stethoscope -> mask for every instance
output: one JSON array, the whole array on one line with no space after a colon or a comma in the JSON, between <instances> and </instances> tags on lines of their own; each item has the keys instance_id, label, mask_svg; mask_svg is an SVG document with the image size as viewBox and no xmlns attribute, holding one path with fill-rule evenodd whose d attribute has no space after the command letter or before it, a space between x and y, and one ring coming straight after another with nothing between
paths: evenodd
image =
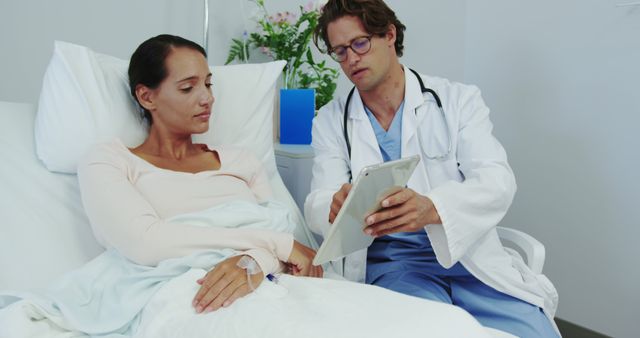
<instances>
[{"instance_id":1,"label":"stethoscope","mask_svg":"<svg viewBox=\"0 0 640 338\"><path fill-rule=\"evenodd\" d=\"M446 152L439 155L431 156L422 149L422 140L419 123L417 127L417 133L422 154L428 159L433 160L440 160L448 157L451 152L452 144L451 135L446 117L442 105L440 98L434 90L426 87L418 73L412 69L409 69L416 77L418 79L422 93L429 93L433 96L440 111L445 124L445 128L448 136L448 147ZM343 132L347 147L349 159L351 159L351 147L348 133L347 124L349 111L349 107L352 96L356 88L354 86L349 93L344 108L343 119ZM350 183L352 179L352 173L349 167L349 178ZM420 107L416 107L414 111L417 117L417 109Z\"/></svg>"}]
</instances>

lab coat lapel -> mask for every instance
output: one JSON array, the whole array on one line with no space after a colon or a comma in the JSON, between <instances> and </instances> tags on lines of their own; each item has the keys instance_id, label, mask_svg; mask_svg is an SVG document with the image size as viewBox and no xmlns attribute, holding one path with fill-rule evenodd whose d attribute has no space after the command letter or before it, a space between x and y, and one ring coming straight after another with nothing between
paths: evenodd
<instances>
[{"instance_id":1,"label":"lab coat lapel","mask_svg":"<svg viewBox=\"0 0 640 338\"><path fill-rule=\"evenodd\" d=\"M416 109L424 104L425 99L422 94L418 79L415 76L407 67L404 67L405 81L405 91L402 130L402 149L401 147L402 157L415 154L416 153L404 153L410 143L417 142L412 139L417 136L416 133L417 120L416 115Z\"/></svg>"},{"instance_id":2,"label":"lab coat lapel","mask_svg":"<svg viewBox=\"0 0 640 338\"><path fill-rule=\"evenodd\" d=\"M418 125L419 117L415 114L423 113L421 107L425 106L427 100L423 94L418 80L414 74L406 67L404 67L405 77L405 103L403 112L401 157L405 157L417 154L421 155L421 160L418 164L407 185L420 194L425 194L430 190L430 186L425 161L421 154L417 132L417 128L423 127Z\"/></svg>"},{"instance_id":3,"label":"lab coat lapel","mask_svg":"<svg viewBox=\"0 0 640 338\"><path fill-rule=\"evenodd\" d=\"M362 168L368 165L379 163L383 161L373 129L364 109L363 103L358 91L356 90L352 98L349 109L349 118L351 123L352 129L350 133L351 139L351 163L353 179L355 180Z\"/></svg>"}]
</instances>

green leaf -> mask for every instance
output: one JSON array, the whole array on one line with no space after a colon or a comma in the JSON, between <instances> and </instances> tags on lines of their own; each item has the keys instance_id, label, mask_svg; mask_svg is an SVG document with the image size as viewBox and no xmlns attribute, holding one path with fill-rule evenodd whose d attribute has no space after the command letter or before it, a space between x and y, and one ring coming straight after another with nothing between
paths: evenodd
<instances>
[{"instance_id":1,"label":"green leaf","mask_svg":"<svg viewBox=\"0 0 640 338\"><path fill-rule=\"evenodd\" d=\"M315 63L311 49L311 40L313 32L318 24L319 15L318 11L305 12L303 6L299 6L300 13L296 22L280 21L275 21L271 18L265 7L265 0L251 0L258 8L261 14L256 20L259 30L251 33L244 39L232 39L226 65L234 60L247 61L250 57L250 49L263 48L268 48L270 58L288 61L284 69L285 77L285 84L290 88L312 88L316 90L316 107L320 107L331 100L337 86L336 83L339 71L329 66L325 60Z\"/></svg>"},{"instance_id":2,"label":"green leaf","mask_svg":"<svg viewBox=\"0 0 640 338\"><path fill-rule=\"evenodd\" d=\"M249 58L249 43L245 43L243 40L237 39L232 39L232 42L229 54L225 63L226 64L230 64L233 60L237 59L241 61L247 61Z\"/></svg>"}]
</instances>

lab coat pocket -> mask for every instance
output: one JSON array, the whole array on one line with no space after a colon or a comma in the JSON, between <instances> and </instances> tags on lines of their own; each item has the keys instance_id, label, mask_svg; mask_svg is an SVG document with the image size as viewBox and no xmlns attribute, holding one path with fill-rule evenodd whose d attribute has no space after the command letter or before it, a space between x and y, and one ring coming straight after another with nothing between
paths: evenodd
<instances>
[{"instance_id":1,"label":"lab coat pocket","mask_svg":"<svg viewBox=\"0 0 640 338\"><path fill-rule=\"evenodd\" d=\"M458 163L456 159L451 156L449 158L440 160L434 159L425 159L426 172L427 172L432 189L448 181L454 180L459 182L463 181L463 177L461 173L458 168Z\"/></svg>"},{"instance_id":2,"label":"lab coat pocket","mask_svg":"<svg viewBox=\"0 0 640 338\"><path fill-rule=\"evenodd\" d=\"M420 124L419 130L417 131L421 154L427 171L432 188L436 187L442 183L451 180L462 181L463 177L458 168L458 163L455 155L455 151L453 141L454 138L450 131L449 126L440 110L434 105L435 108L430 107Z\"/></svg>"},{"instance_id":3,"label":"lab coat pocket","mask_svg":"<svg viewBox=\"0 0 640 338\"><path fill-rule=\"evenodd\" d=\"M452 143L453 138L445 117L434 103L433 107L429 107L422 119L418 124L417 135L423 157L427 159L444 160L452 158L453 147Z\"/></svg>"}]
</instances>

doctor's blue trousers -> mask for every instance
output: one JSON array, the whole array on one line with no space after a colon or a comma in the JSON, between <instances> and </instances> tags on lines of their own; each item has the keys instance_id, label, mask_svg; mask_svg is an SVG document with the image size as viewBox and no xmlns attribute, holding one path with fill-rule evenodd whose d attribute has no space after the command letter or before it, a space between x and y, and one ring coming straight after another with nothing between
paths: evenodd
<instances>
[{"instance_id":1,"label":"doctor's blue trousers","mask_svg":"<svg viewBox=\"0 0 640 338\"><path fill-rule=\"evenodd\" d=\"M410 233L400 233L377 238L368 249L366 283L379 286L405 294L455 305L465 309L484 326L507 332L522 338L559 337L548 318L539 307L500 292L488 286L473 276L458 262L448 270L441 266L437 261L426 232L419 231Z\"/></svg>"}]
</instances>

